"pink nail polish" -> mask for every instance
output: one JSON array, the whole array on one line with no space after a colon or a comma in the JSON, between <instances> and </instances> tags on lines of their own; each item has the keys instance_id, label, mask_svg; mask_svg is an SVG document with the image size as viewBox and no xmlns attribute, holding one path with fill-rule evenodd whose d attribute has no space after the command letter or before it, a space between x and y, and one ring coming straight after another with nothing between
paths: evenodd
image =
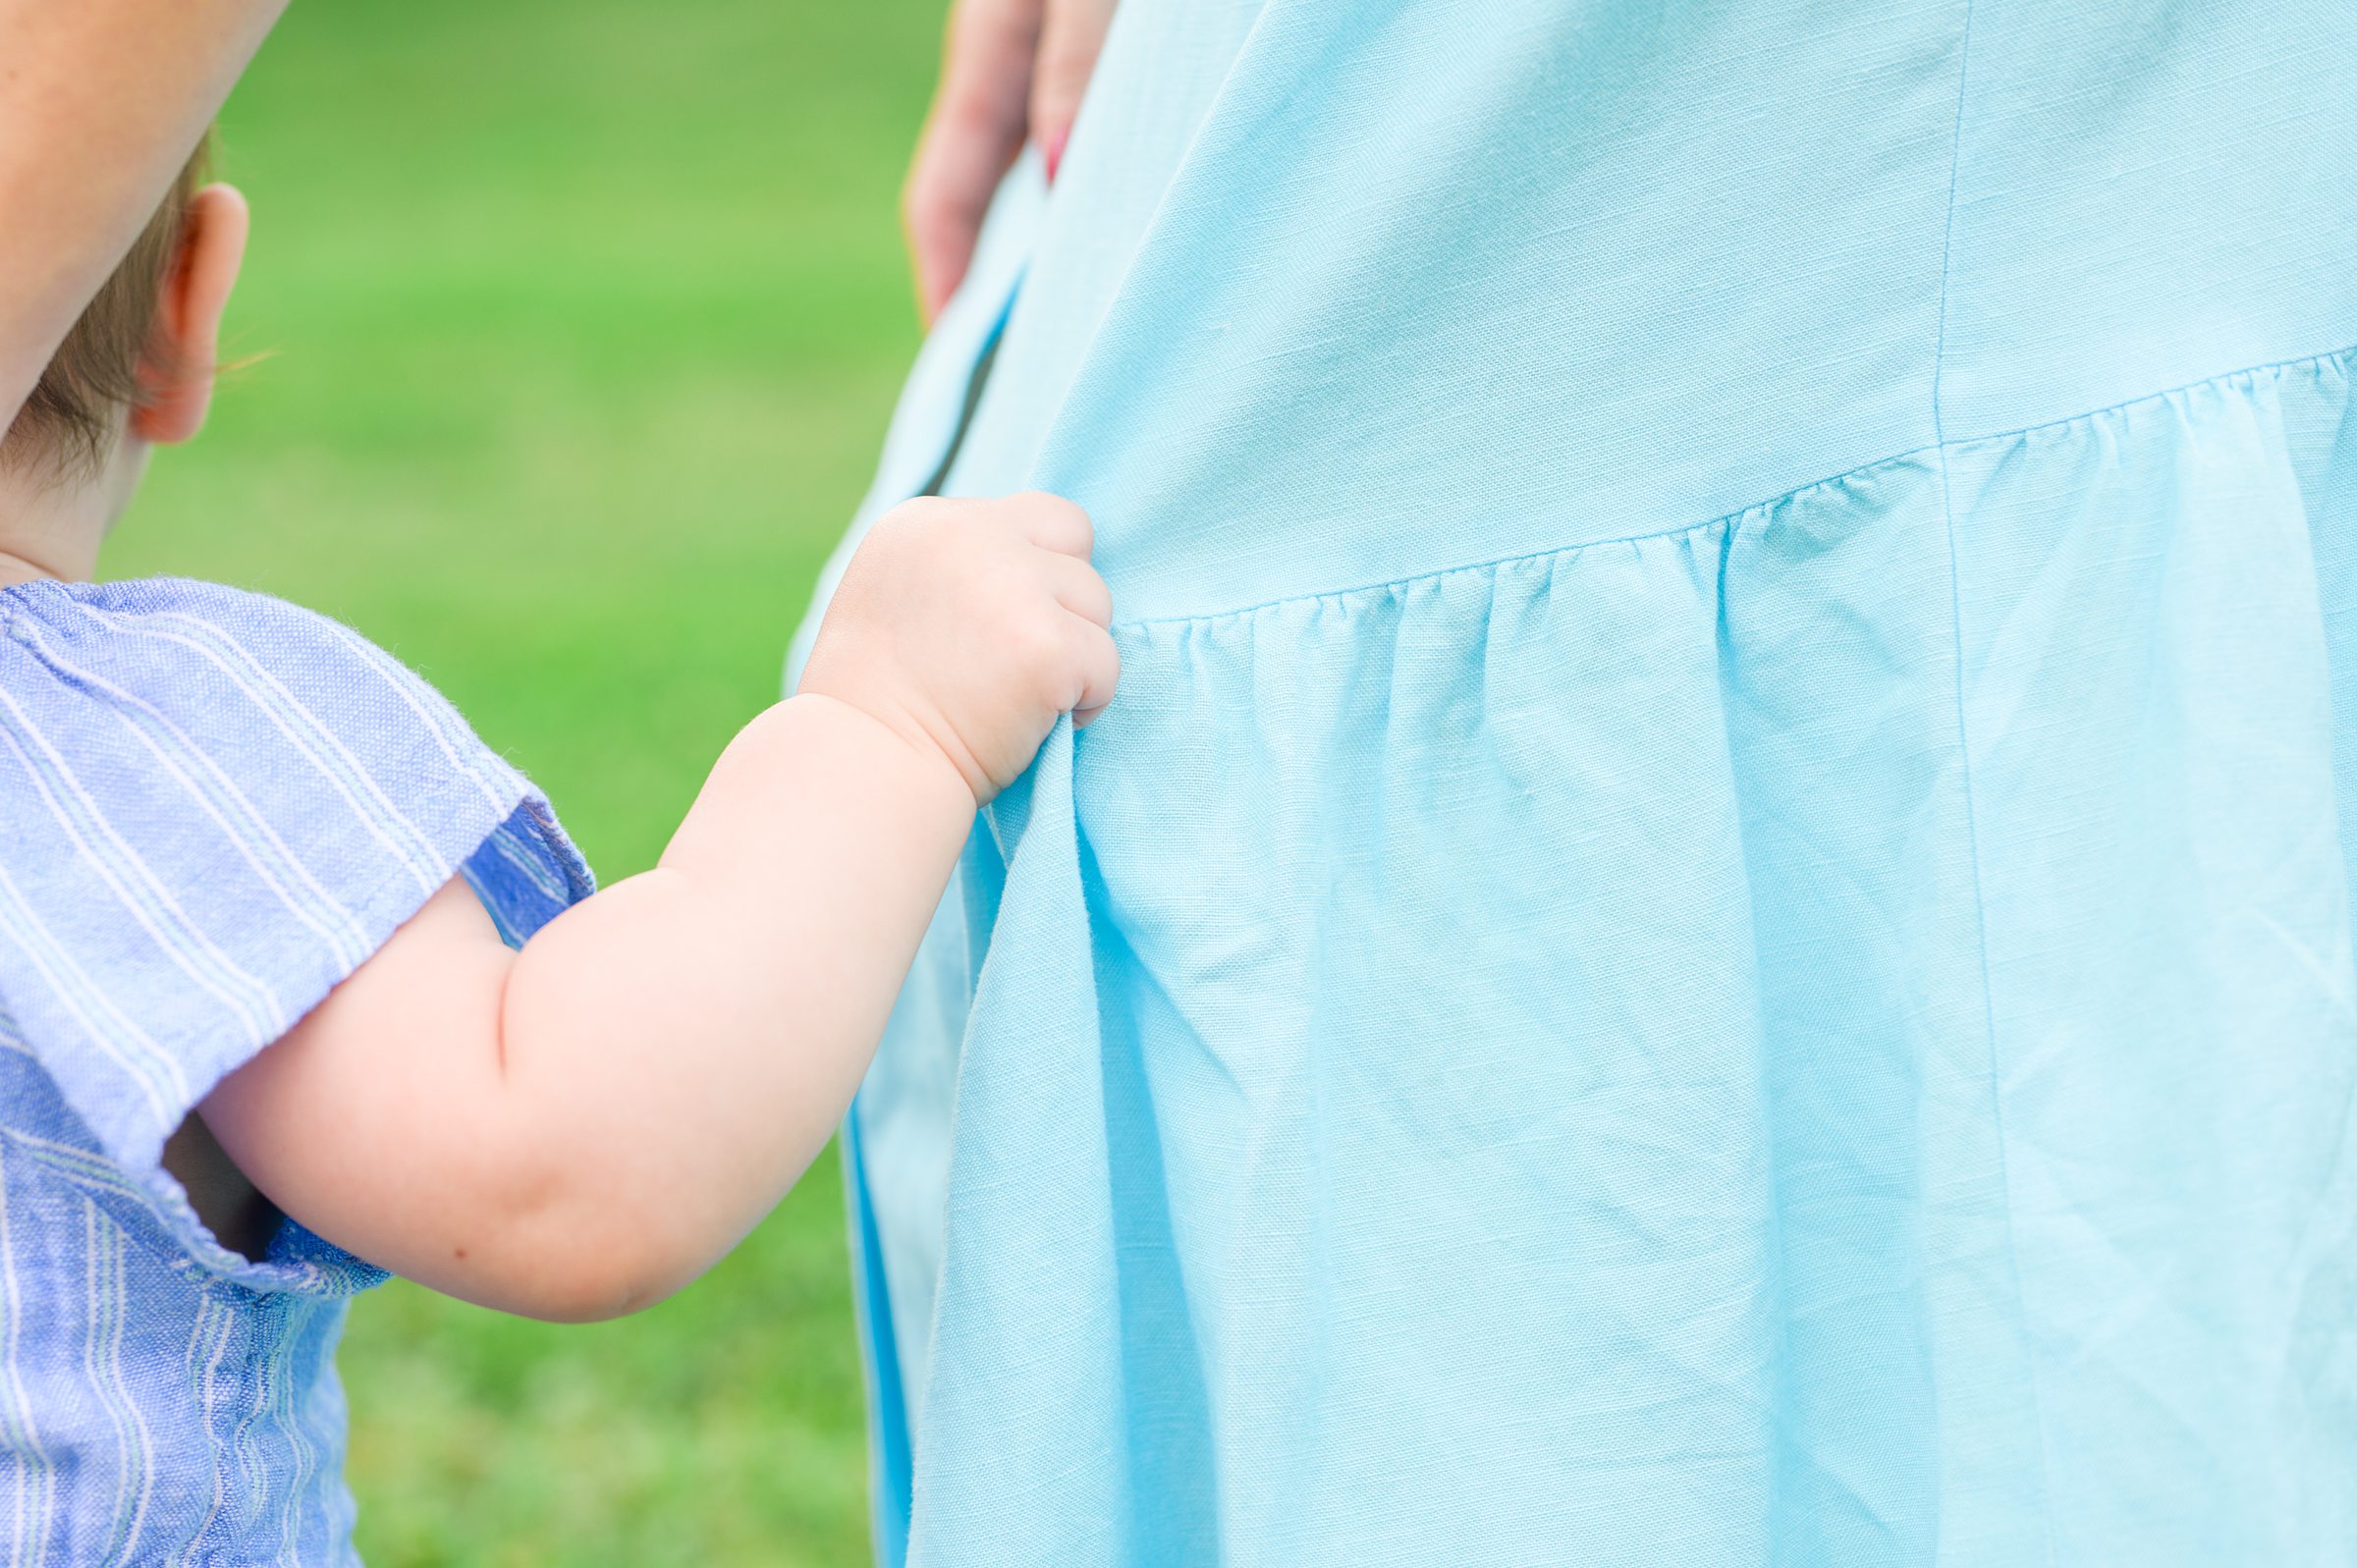
<instances>
[{"instance_id":1,"label":"pink nail polish","mask_svg":"<svg viewBox=\"0 0 2357 1568\"><path fill-rule=\"evenodd\" d=\"M1050 185L1054 182L1069 139L1069 131L1059 131L1046 139L1043 145L1043 153L1046 177Z\"/></svg>"}]
</instances>

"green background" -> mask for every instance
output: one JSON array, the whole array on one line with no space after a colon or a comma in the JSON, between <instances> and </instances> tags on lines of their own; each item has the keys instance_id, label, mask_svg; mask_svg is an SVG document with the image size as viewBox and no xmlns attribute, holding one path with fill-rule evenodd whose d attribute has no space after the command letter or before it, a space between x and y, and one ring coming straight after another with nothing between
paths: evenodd
<instances>
[{"instance_id":1,"label":"green background","mask_svg":"<svg viewBox=\"0 0 2357 1568\"><path fill-rule=\"evenodd\" d=\"M108 573L186 572L269 590L347 619L441 685L487 738L543 784L606 881L649 865L726 739L776 693L781 658L818 568L861 491L917 331L894 204L933 74L944 0L407 0L401 5L295 4L223 116L219 169L253 198L254 244L231 320L232 351L250 360L223 385L210 428L192 448L166 453L109 553ZM830 1156L735 1257L684 1296L622 1324L564 1328L507 1321L399 1283L357 1304L344 1352L362 1551L372 1565L855 1564L864 1552L863 1444L837 1166Z\"/></svg>"}]
</instances>

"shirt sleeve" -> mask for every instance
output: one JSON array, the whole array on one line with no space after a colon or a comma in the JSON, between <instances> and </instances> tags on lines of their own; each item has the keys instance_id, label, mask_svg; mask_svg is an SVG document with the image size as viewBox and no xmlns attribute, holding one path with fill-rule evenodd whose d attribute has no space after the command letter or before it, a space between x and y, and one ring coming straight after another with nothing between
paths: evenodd
<instances>
[{"instance_id":1,"label":"shirt sleeve","mask_svg":"<svg viewBox=\"0 0 2357 1568\"><path fill-rule=\"evenodd\" d=\"M0 593L0 999L30 1050L106 1156L179 1205L179 1188L159 1169L163 1142L217 1082L284 1034L456 875L465 875L513 944L592 890L590 875L542 795L476 736L445 699L386 653L337 622L275 600L212 585L163 579L109 585L29 584Z\"/></svg>"}]
</instances>

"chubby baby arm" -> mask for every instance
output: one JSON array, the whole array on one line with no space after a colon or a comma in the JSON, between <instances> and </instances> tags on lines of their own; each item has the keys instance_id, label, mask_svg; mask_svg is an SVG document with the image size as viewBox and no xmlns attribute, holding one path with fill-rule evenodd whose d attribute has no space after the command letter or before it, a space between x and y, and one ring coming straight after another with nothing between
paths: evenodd
<instances>
[{"instance_id":1,"label":"chubby baby arm","mask_svg":"<svg viewBox=\"0 0 2357 1568\"><path fill-rule=\"evenodd\" d=\"M455 1296L533 1317L582 1321L632 1311L678 1289L730 1249L798 1177L844 1113L980 804L1023 770L1062 712L1087 717L1110 700L1117 674L1106 586L1087 566L1088 522L1076 507L1047 496L996 502L919 501L882 519L854 557L822 627L799 692L746 726L718 763L657 868L591 896L511 952L464 884L448 886L294 1031L215 1089L203 1117L242 1171L283 1210L347 1250Z\"/></svg>"}]
</instances>

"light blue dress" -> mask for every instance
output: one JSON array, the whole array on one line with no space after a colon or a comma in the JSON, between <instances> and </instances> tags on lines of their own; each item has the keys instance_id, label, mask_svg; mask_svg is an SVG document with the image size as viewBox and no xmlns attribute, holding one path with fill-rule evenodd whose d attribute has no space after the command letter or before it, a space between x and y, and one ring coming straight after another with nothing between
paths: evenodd
<instances>
[{"instance_id":1,"label":"light blue dress","mask_svg":"<svg viewBox=\"0 0 2357 1568\"><path fill-rule=\"evenodd\" d=\"M977 270L917 367L865 516L926 484L950 447L982 348L998 346L946 488L1066 491L1095 514L1125 665L1115 709L987 812L851 1123L856 1233L874 1376L883 1555L934 1568L1921 1565L2335 1565L2357 1562L2357 993L2350 893L2357 803L2357 10L2342 0L2149 2L1126 0L1053 195L1024 168L1004 192Z\"/></svg>"},{"instance_id":2,"label":"light blue dress","mask_svg":"<svg viewBox=\"0 0 2357 1568\"><path fill-rule=\"evenodd\" d=\"M217 1081L280 1037L455 875L465 875L513 941L589 891L588 874L541 797L416 676L344 627L276 600L200 583L156 580L98 586L34 583L0 590L0 1561L32 1568L148 1565L350 1565L353 1504L344 1483L345 1407L332 1363L349 1297L384 1275L289 1221L260 1261L225 1251L158 1162L166 1139Z\"/></svg>"}]
</instances>

